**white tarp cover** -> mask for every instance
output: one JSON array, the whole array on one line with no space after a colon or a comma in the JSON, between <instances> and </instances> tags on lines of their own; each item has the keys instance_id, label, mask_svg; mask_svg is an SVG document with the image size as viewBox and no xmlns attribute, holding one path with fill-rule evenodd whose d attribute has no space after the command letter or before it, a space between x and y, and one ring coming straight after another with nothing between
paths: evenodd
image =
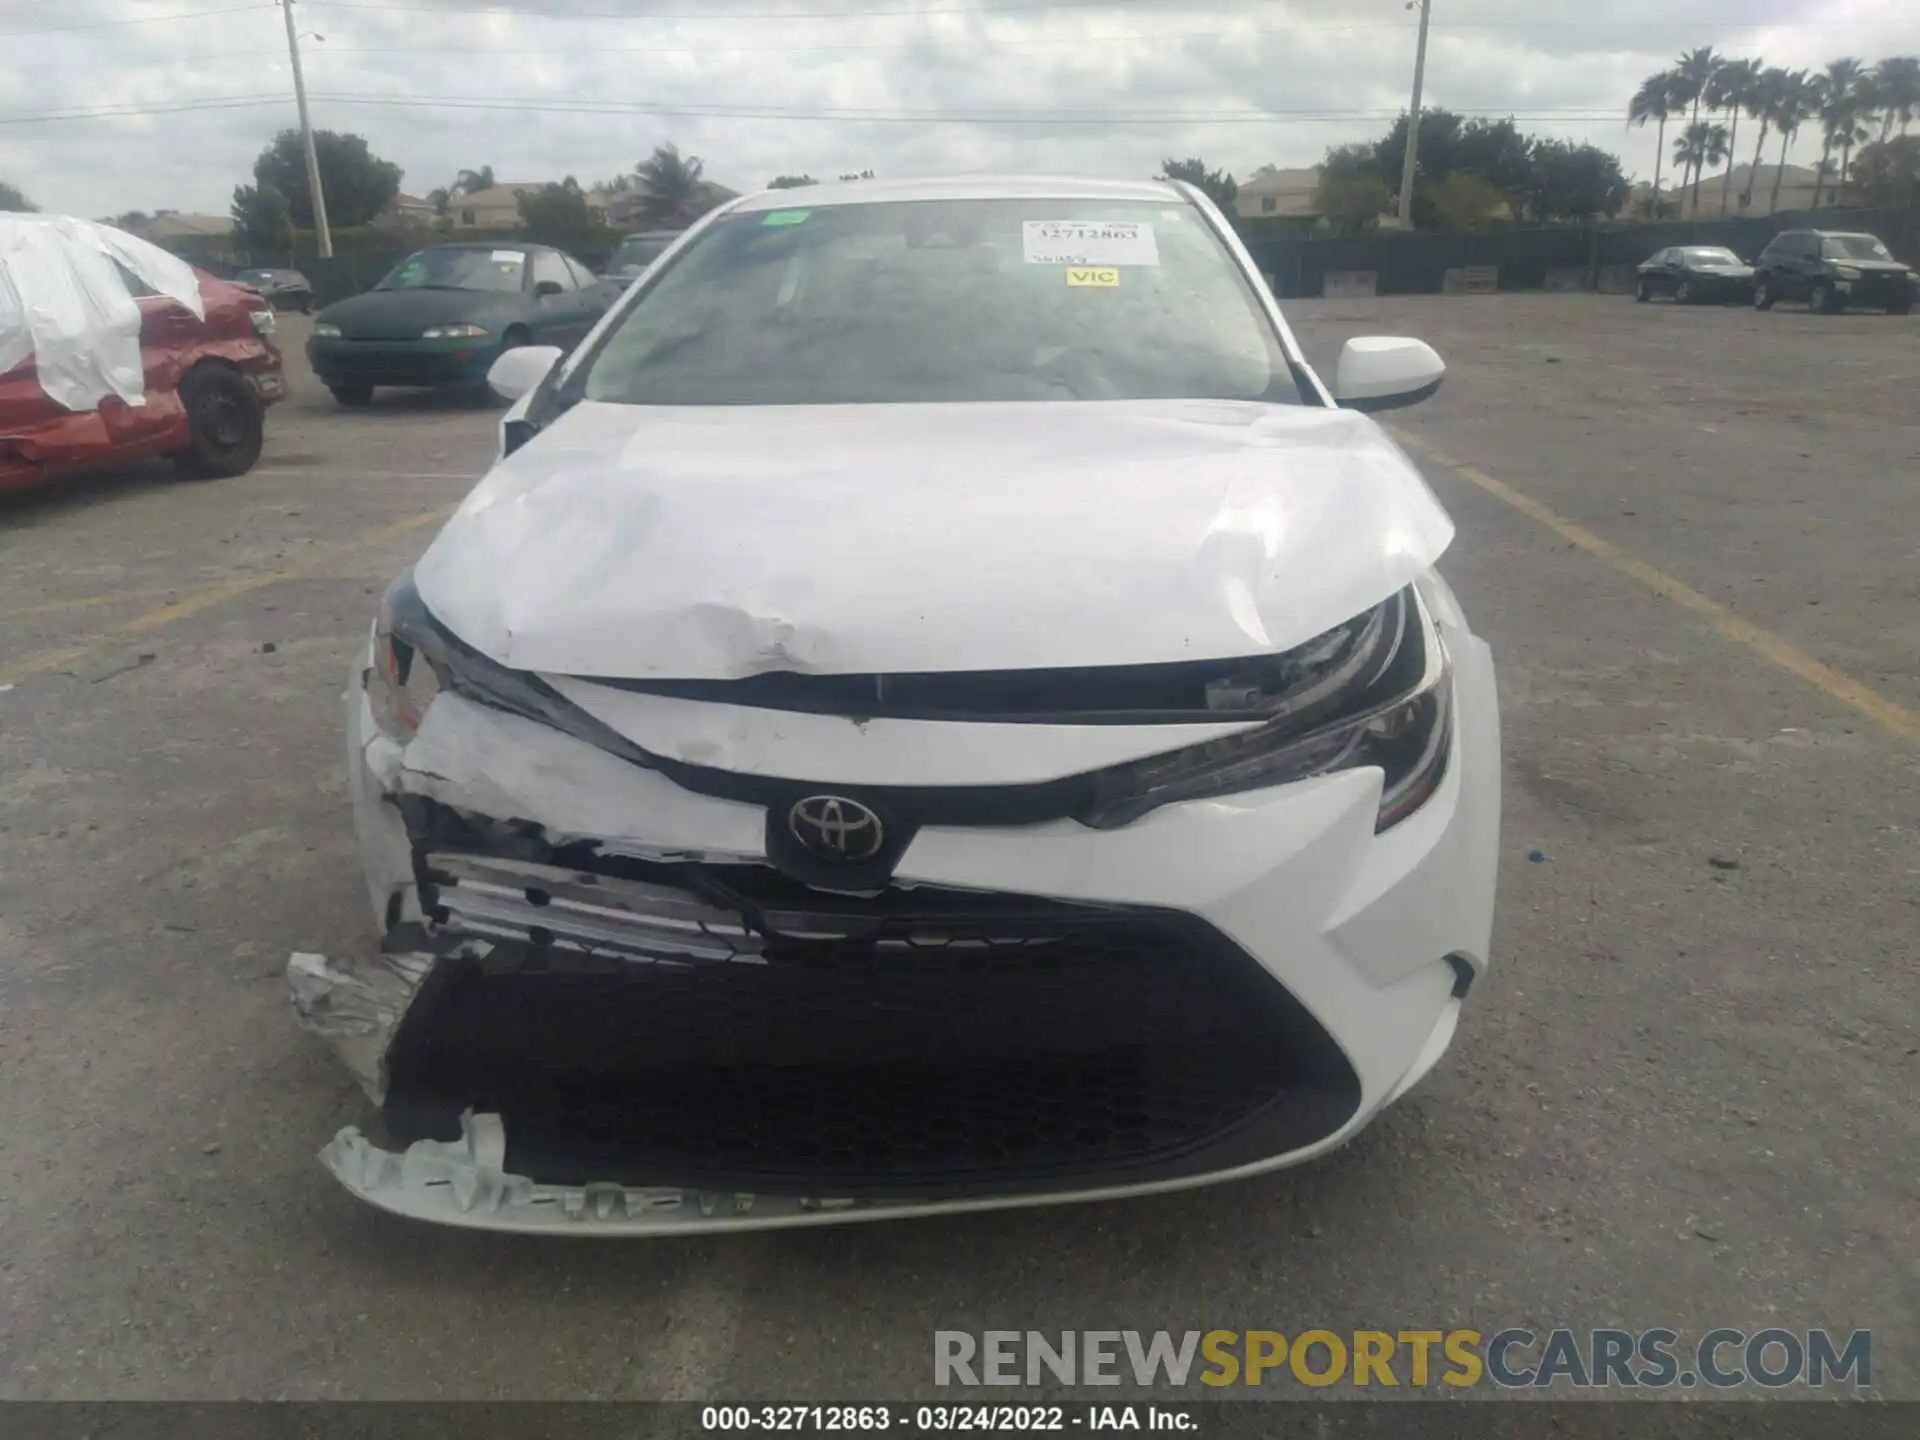
<instances>
[{"instance_id":1,"label":"white tarp cover","mask_svg":"<svg viewBox=\"0 0 1920 1440\"><path fill-rule=\"evenodd\" d=\"M140 311L115 261L158 293L173 298L204 320L206 307L192 266L146 241L111 226L68 216L0 212L0 375L33 357L40 387L54 401L70 411L92 411L111 393L132 407L145 404Z\"/></svg>"}]
</instances>

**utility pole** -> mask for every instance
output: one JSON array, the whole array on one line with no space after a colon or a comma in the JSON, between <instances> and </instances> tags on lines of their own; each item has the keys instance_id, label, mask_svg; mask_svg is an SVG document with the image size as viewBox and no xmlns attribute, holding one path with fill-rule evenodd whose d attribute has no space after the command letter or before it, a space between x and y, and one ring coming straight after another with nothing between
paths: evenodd
<instances>
[{"instance_id":1,"label":"utility pole","mask_svg":"<svg viewBox=\"0 0 1920 1440\"><path fill-rule=\"evenodd\" d=\"M303 138L306 166L317 239L318 255L322 258L333 258L333 248L303 76L292 0L282 0L299 117Z\"/></svg>"},{"instance_id":2,"label":"utility pole","mask_svg":"<svg viewBox=\"0 0 1920 1440\"><path fill-rule=\"evenodd\" d=\"M1413 192L1417 161L1417 150L1430 12L1432 0L1409 0L1408 9L1418 6L1420 13L1415 67L1399 198L1398 222L1401 229L1411 229Z\"/></svg>"}]
</instances>

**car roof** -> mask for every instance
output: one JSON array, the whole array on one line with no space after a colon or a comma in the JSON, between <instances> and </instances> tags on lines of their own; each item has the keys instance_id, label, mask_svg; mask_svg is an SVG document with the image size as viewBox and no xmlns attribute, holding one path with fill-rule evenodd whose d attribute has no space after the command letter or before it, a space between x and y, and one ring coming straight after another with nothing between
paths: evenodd
<instances>
[{"instance_id":1,"label":"car roof","mask_svg":"<svg viewBox=\"0 0 1920 1440\"><path fill-rule=\"evenodd\" d=\"M1186 204L1188 199L1170 182L1158 180L1125 180L1040 176L1001 176L989 175L935 179L863 180L827 183L793 189L770 190L744 196L732 207L735 214L853 204L929 200L1035 199L1068 201L1121 200Z\"/></svg>"}]
</instances>

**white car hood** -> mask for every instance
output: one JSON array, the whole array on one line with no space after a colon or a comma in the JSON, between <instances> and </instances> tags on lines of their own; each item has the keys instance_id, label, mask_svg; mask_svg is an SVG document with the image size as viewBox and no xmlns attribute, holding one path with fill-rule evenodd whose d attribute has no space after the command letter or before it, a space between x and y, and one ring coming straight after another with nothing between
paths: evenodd
<instances>
[{"instance_id":1,"label":"white car hood","mask_svg":"<svg viewBox=\"0 0 1920 1440\"><path fill-rule=\"evenodd\" d=\"M1322 408L1208 401L654 408L582 403L493 470L475 489L415 568L421 598L462 640L515 668L584 677L732 679L767 671L874 673L1123 665L1251 654L1294 646L1385 598L1427 570L1451 541L1454 527L1409 458L1366 416Z\"/></svg>"}]
</instances>

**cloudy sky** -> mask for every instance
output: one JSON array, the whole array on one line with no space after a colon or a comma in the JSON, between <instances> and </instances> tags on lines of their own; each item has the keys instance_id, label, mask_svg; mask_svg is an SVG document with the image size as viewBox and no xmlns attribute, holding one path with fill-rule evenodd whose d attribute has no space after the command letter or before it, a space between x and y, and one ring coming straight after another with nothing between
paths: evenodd
<instances>
[{"instance_id":1,"label":"cloudy sky","mask_svg":"<svg viewBox=\"0 0 1920 1440\"><path fill-rule=\"evenodd\" d=\"M663 139L705 159L710 177L738 189L757 188L780 172L921 174L992 169L1148 175L1164 157L1198 155L1243 177L1260 164L1311 165L1330 144L1374 136L1407 101L1416 21L1402 0L505 0L296 0L305 66L316 126L357 132L405 171L404 189L417 195L485 163L503 180L598 179L627 169ZM0 173L44 208L94 215L161 208L222 213L262 145L296 118L283 21L274 0L0 0ZM1519 118L1526 128L1607 145L1641 178L1653 169L1652 132L1629 132L1620 117L1637 81L1699 43L1792 66L1920 51L1920 4L1912 0L1434 0L1427 103Z\"/></svg>"}]
</instances>

